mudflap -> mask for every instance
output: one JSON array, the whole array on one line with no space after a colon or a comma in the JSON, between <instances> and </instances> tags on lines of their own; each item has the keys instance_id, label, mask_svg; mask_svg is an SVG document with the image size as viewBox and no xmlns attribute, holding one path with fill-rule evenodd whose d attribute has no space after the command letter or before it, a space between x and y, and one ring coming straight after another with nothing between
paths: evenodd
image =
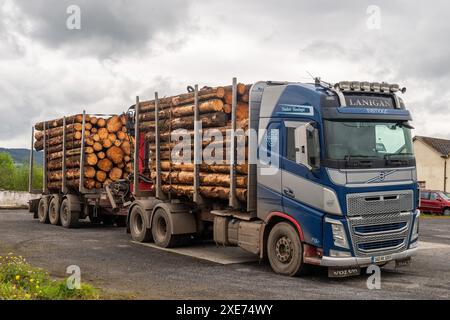
<instances>
[{"instance_id":1,"label":"mudflap","mask_svg":"<svg viewBox=\"0 0 450 320\"><path fill-rule=\"evenodd\" d=\"M331 278L342 278L354 276L357 276L361 274L361 268L357 266L353 266L355 267L329 267L328 270L328 277Z\"/></svg>"}]
</instances>

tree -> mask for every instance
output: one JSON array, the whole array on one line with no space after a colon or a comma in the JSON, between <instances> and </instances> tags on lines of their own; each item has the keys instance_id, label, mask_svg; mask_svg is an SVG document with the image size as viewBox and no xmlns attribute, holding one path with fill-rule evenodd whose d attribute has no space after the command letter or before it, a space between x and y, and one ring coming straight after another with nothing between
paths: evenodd
<instances>
[{"instance_id":1,"label":"tree","mask_svg":"<svg viewBox=\"0 0 450 320\"><path fill-rule=\"evenodd\" d=\"M29 165L26 163L20 164L16 166L10 154L8 153L0 153L0 189L15 191L28 191L28 187ZM33 189L42 189L43 173L43 168L35 164L33 167Z\"/></svg>"},{"instance_id":2,"label":"tree","mask_svg":"<svg viewBox=\"0 0 450 320\"><path fill-rule=\"evenodd\" d=\"M8 153L0 153L0 189L10 190L13 189L13 185L15 168L13 160L10 154Z\"/></svg>"}]
</instances>

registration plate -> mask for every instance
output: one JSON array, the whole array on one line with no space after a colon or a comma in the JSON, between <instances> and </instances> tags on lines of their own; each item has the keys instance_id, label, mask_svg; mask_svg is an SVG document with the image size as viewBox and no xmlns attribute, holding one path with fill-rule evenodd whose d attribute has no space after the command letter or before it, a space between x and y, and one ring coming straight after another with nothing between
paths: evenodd
<instances>
[{"instance_id":1,"label":"registration plate","mask_svg":"<svg viewBox=\"0 0 450 320\"><path fill-rule=\"evenodd\" d=\"M382 263L387 262L392 260L392 256L390 255L383 255L385 256L380 256L372 257L372 263Z\"/></svg>"}]
</instances>

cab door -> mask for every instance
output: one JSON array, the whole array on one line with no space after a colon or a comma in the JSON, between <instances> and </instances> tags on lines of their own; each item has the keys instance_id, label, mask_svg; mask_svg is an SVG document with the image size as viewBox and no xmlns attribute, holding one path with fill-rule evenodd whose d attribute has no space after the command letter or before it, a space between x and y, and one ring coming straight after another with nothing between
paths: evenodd
<instances>
[{"instance_id":1,"label":"cab door","mask_svg":"<svg viewBox=\"0 0 450 320\"><path fill-rule=\"evenodd\" d=\"M283 209L285 213L295 218L301 225L304 233L305 241L314 245L320 246L322 242L322 215L316 209L323 207L323 199L324 189L320 182L319 178L314 175L313 171L319 168L320 151L318 133L311 122L303 121L285 121L283 133L284 147L281 163L282 171L282 191Z\"/></svg>"}]
</instances>

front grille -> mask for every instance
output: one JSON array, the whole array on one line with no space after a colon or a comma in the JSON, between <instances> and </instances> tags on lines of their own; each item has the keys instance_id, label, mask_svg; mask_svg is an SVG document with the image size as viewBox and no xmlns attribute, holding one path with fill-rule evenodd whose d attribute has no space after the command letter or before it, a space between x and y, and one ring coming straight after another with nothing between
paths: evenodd
<instances>
[{"instance_id":1,"label":"front grille","mask_svg":"<svg viewBox=\"0 0 450 320\"><path fill-rule=\"evenodd\" d=\"M413 191L401 191L377 193L351 194L347 196L348 220L349 229L354 251L357 256L369 256L394 253L406 249L412 221L413 201Z\"/></svg>"},{"instance_id":2,"label":"front grille","mask_svg":"<svg viewBox=\"0 0 450 320\"><path fill-rule=\"evenodd\" d=\"M376 225L372 225L358 226L354 228L356 234L363 235L365 234L378 233L393 231L397 231L398 230L406 227L408 223L404 222L400 222L396 223L392 223Z\"/></svg>"},{"instance_id":3,"label":"front grille","mask_svg":"<svg viewBox=\"0 0 450 320\"><path fill-rule=\"evenodd\" d=\"M404 240L405 239L392 239L394 240L381 241L377 242L363 243L359 244L358 247L360 251L366 251L385 250L388 248L395 248L398 246L403 244Z\"/></svg>"},{"instance_id":4,"label":"front grille","mask_svg":"<svg viewBox=\"0 0 450 320\"><path fill-rule=\"evenodd\" d=\"M413 192L412 190L404 190L406 191L401 191L377 193L351 194L347 194L347 210L348 216L369 215L376 214L405 212L412 211L414 207Z\"/></svg>"}]
</instances>

